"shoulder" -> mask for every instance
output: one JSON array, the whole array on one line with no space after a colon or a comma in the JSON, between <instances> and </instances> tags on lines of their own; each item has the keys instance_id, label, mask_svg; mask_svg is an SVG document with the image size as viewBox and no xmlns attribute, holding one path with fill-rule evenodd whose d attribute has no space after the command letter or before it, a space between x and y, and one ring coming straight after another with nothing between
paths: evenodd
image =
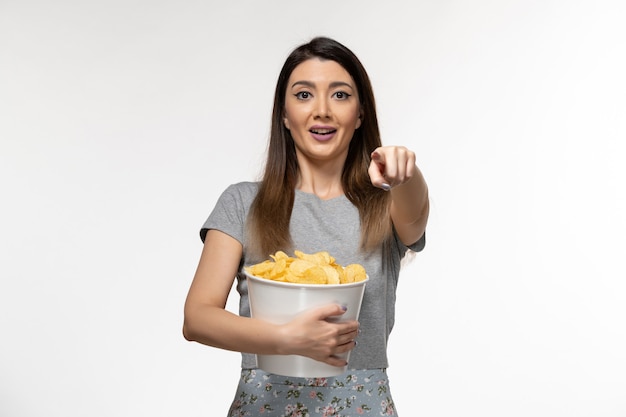
<instances>
[{"instance_id":1,"label":"shoulder","mask_svg":"<svg viewBox=\"0 0 626 417\"><path fill-rule=\"evenodd\" d=\"M258 191L259 183L253 182L241 182L239 183L231 184L224 190L223 190L216 203L213 213L222 213L227 216L232 216L234 212L239 212L246 216L248 210L252 203Z\"/></svg>"},{"instance_id":2,"label":"shoulder","mask_svg":"<svg viewBox=\"0 0 626 417\"><path fill-rule=\"evenodd\" d=\"M224 232L235 238L243 243L243 226L245 223L249 209L256 195L258 188L258 183L250 182L243 182L232 184L223 191L208 218L205 222L201 230L200 237L204 240L208 229L216 229Z\"/></svg>"},{"instance_id":3,"label":"shoulder","mask_svg":"<svg viewBox=\"0 0 626 417\"><path fill-rule=\"evenodd\" d=\"M240 182L233 184L229 185L223 192L222 197L226 197L235 198L244 201L251 201L256 195L258 191L259 187L259 182Z\"/></svg>"}]
</instances>

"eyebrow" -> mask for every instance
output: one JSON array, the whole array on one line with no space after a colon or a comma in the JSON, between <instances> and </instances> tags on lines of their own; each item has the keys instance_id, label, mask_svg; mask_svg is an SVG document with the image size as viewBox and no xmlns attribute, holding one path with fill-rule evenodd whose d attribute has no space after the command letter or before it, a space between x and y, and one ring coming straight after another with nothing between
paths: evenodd
<instances>
[{"instance_id":1,"label":"eyebrow","mask_svg":"<svg viewBox=\"0 0 626 417\"><path fill-rule=\"evenodd\" d=\"M291 86L292 90L295 87L299 86L303 86L311 88L315 88L315 84L314 83L310 81L302 80L303 81L298 81L294 82ZM342 87L347 87L354 90L354 87L350 84L346 82L340 81L335 81L330 83L329 87L331 88Z\"/></svg>"}]
</instances>

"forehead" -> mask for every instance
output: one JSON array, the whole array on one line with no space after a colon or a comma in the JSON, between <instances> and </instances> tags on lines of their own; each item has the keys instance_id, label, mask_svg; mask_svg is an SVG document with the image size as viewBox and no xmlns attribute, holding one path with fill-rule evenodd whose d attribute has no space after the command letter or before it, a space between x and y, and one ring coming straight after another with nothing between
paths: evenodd
<instances>
[{"instance_id":1,"label":"forehead","mask_svg":"<svg viewBox=\"0 0 626 417\"><path fill-rule=\"evenodd\" d=\"M344 67L335 61L329 60L325 60L318 58L311 58L301 63L294 68L289 78L289 86L298 81L307 81L315 83L327 83L341 81L354 86L355 84L353 79Z\"/></svg>"}]
</instances>

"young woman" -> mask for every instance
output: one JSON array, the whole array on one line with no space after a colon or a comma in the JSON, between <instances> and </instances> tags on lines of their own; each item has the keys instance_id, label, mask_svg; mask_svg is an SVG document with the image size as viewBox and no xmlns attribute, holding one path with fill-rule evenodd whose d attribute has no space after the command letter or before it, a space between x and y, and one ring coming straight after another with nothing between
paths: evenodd
<instances>
[{"instance_id":1,"label":"young woman","mask_svg":"<svg viewBox=\"0 0 626 417\"><path fill-rule=\"evenodd\" d=\"M427 185L415 163L415 153L401 146L382 146L371 84L363 65L349 49L334 40L320 37L295 49L286 60L276 86L268 154L262 181L231 184L223 193L201 230L204 247L185 305L184 336L187 340L242 353L241 378L228 416L306 416L396 415L385 371L388 365L387 340L394 323L395 296L401 261L408 251L423 250L429 209ZM311 253L327 251L341 264L360 263L366 268L369 277L358 321L333 322L326 319L344 313L340 305L327 305L302 314L289 323L278 325L250 318L246 282L242 267L261 262L278 250ZM335 366L345 366L345 361L336 355L351 351L347 373L332 378L295 378L269 374L256 368L255 354L293 354L306 356ZM224 309L235 277L240 298L240 311L238 316Z\"/></svg>"}]
</instances>

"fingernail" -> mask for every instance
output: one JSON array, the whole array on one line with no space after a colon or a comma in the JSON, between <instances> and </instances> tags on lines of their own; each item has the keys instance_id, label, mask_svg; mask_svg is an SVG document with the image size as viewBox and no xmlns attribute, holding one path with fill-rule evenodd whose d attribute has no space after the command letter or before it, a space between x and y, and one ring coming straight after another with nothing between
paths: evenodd
<instances>
[{"instance_id":1,"label":"fingernail","mask_svg":"<svg viewBox=\"0 0 626 417\"><path fill-rule=\"evenodd\" d=\"M391 186L390 185L386 183L382 183L381 186L381 188L386 191L387 191L391 190Z\"/></svg>"},{"instance_id":2,"label":"fingernail","mask_svg":"<svg viewBox=\"0 0 626 417\"><path fill-rule=\"evenodd\" d=\"M347 305L341 305L341 309L345 312L347 311Z\"/></svg>"}]
</instances>

